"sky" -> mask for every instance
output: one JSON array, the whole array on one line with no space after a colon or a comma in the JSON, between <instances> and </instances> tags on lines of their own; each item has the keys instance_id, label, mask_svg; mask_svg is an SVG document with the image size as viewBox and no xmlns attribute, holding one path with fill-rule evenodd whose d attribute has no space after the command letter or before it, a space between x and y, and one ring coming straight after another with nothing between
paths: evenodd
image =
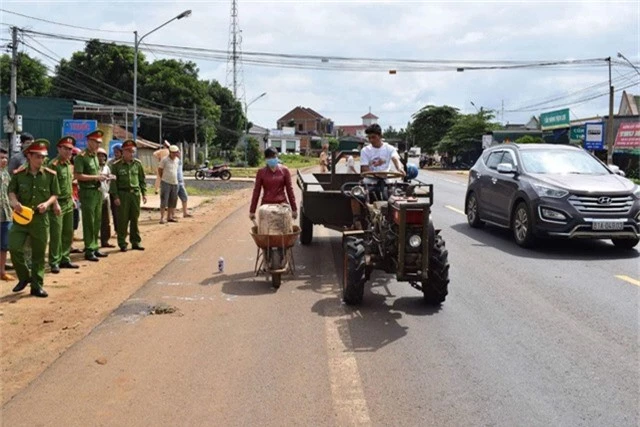
<instances>
[{"instance_id":1,"label":"sky","mask_svg":"<svg viewBox=\"0 0 640 427\"><path fill-rule=\"evenodd\" d=\"M251 103L247 112L252 123L274 129L278 119L296 106L310 107L340 126L362 124L361 116L370 111L378 116L382 127L404 128L415 112L426 105L451 105L468 114L479 108L496 110L497 120L503 123L524 123L533 115L566 107L571 108L571 119L577 119L608 114L608 97L596 95L607 93L608 68L604 57L613 57L612 77L615 88L629 86L628 92L640 94L640 73L616 56L618 52L640 67L640 2L462 1L451 2L403 1L250 1L238 0L238 16L243 52L251 52L362 58L433 60L448 60L455 64L467 60L501 61L505 60L550 61L600 58L599 66L587 66L529 70L400 71L393 75L384 70L360 71L292 69L242 64L243 102ZM6 44L10 24L37 31L132 42L134 29L143 34L188 9L193 10L190 17L175 21L144 39L146 43L228 50L232 1L56 1L0 0L1 9L55 22L91 28L87 31L35 20L0 11L1 43ZM202 78L218 80L223 85L227 84L227 61L218 60L196 60ZM38 39L51 53L66 58L83 47L82 42ZM150 50L143 44L141 48L149 60L168 57ZM615 94L614 111L618 110L622 91ZM23 45L20 49L36 57L42 56ZM49 58L41 58L48 66L54 65ZM251 102L265 91L265 96Z\"/></svg>"}]
</instances>

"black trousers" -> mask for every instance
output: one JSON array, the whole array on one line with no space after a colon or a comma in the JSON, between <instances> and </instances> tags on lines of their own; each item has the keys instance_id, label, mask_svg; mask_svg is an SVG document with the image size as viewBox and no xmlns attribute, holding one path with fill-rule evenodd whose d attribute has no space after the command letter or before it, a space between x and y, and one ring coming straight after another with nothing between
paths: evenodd
<instances>
[{"instance_id":1,"label":"black trousers","mask_svg":"<svg viewBox=\"0 0 640 427\"><path fill-rule=\"evenodd\" d=\"M111 235L109 215L109 199L107 199L102 201L102 214L100 235L101 245L104 246L109 243L108 242Z\"/></svg>"}]
</instances>

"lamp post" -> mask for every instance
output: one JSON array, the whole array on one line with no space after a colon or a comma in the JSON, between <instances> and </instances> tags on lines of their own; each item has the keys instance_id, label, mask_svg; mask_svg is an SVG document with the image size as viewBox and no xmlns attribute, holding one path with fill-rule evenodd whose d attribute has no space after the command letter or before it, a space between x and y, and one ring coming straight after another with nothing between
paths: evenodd
<instances>
[{"instance_id":1,"label":"lamp post","mask_svg":"<svg viewBox=\"0 0 640 427\"><path fill-rule=\"evenodd\" d=\"M623 59L639 74L640 74L640 71L637 66L634 65L630 60L625 57L622 53L618 52L617 55L618 58L622 58Z\"/></svg>"},{"instance_id":2,"label":"lamp post","mask_svg":"<svg viewBox=\"0 0 640 427\"><path fill-rule=\"evenodd\" d=\"M263 97L267 95L267 94L268 93L264 92L258 96L248 103L245 103L245 117L246 121L245 128L245 164L247 161L248 144L249 128L248 111L248 107Z\"/></svg>"},{"instance_id":3,"label":"lamp post","mask_svg":"<svg viewBox=\"0 0 640 427\"><path fill-rule=\"evenodd\" d=\"M187 10L169 20L138 38L138 32L134 30L134 82L133 105L134 112L133 113L133 140L137 142L137 87L138 49L140 44L144 38L175 20L179 20L186 17L190 16L192 12L191 10Z\"/></svg>"}]
</instances>

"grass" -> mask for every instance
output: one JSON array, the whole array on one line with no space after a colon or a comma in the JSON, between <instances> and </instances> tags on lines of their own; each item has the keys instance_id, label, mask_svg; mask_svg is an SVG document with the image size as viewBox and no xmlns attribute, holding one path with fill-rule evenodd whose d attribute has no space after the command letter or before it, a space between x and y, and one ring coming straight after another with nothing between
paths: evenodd
<instances>
[{"instance_id":1,"label":"grass","mask_svg":"<svg viewBox=\"0 0 640 427\"><path fill-rule=\"evenodd\" d=\"M215 189L205 189L198 187L191 186L187 184L186 187L187 192L189 196L211 197L220 196L231 192L234 190L228 189L217 188Z\"/></svg>"}]
</instances>

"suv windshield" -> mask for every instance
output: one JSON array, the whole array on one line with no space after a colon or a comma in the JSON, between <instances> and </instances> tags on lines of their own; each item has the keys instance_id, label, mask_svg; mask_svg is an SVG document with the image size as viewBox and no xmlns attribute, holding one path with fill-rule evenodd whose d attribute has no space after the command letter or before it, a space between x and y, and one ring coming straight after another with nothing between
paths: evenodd
<instances>
[{"instance_id":1,"label":"suv windshield","mask_svg":"<svg viewBox=\"0 0 640 427\"><path fill-rule=\"evenodd\" d=\"M521 156L524 168L528 173L545 174L576 174L605 175L610 173L603 165L586 152L574 150L521 150Z\"/></svg>"}]
</instances>

